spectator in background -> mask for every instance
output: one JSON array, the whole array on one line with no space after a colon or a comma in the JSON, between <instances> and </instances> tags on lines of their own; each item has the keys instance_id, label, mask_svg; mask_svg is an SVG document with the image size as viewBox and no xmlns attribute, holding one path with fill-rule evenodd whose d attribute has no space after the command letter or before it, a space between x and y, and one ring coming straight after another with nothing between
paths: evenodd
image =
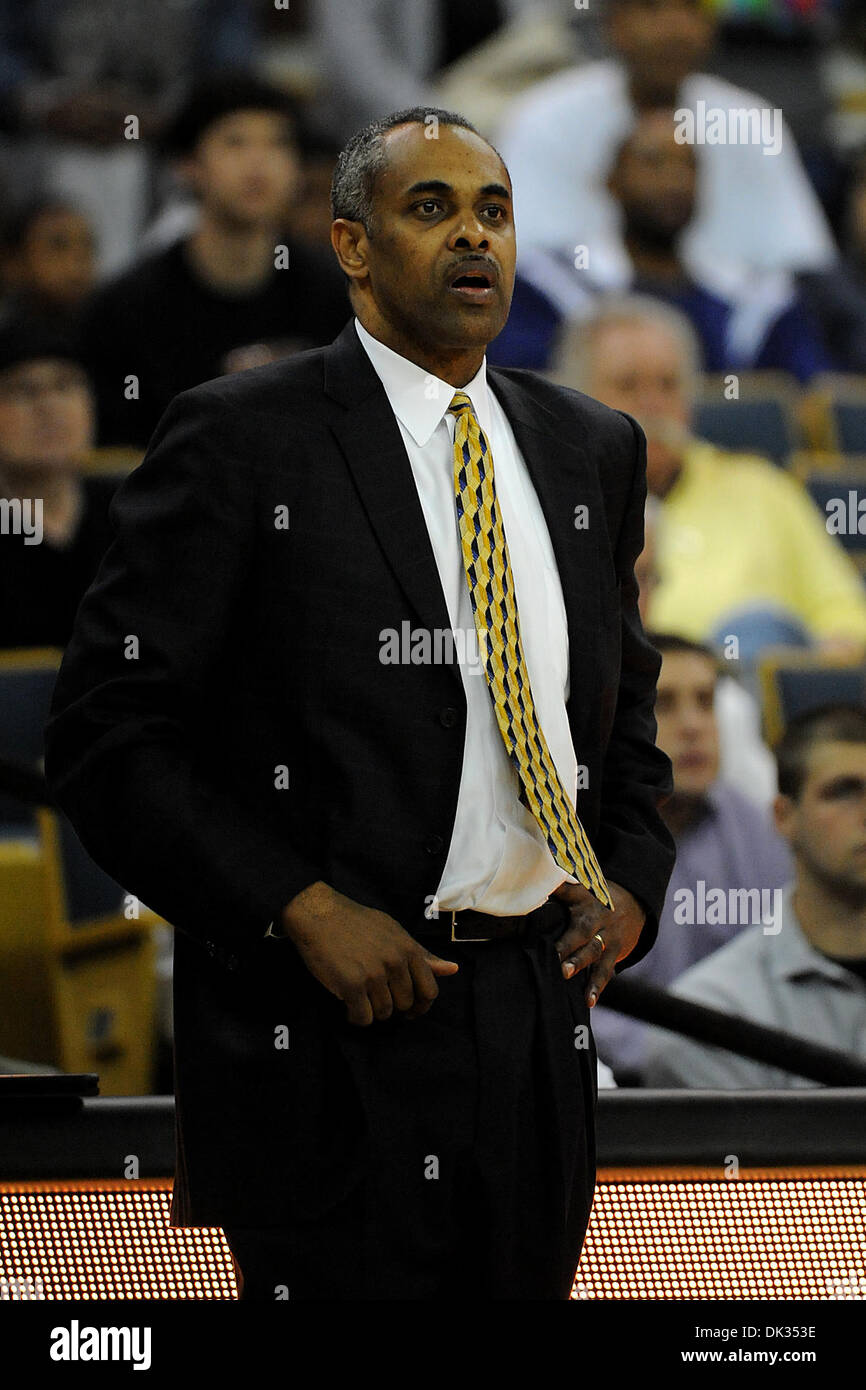
<instances>
[{"instance_id":1,"label":"spectator in background","mask_svg":"<svg viewBox=\"0 0 866 1390\"><path fill-rule=\"evenodd\" d=\"M755 697L735 675L736 665L732 662L733 670L729 675L721 665L717 672L714 707L718 735L721 781L734 789L765 811L769 810L777 791L775 761L762 736L760 707ZM650 492L645 501L644 548L636 562L635 573L639 588L638 608L645 628L649 626L648 611L651 597L658 583L656 560L656 534L662 509L661 501Z\"/></svg>"},{"instance_id":2,"label":"spectator in background","mask_svg":"<svg viewBox=\"0 0 866 1390\"><path fill-rule=\"evenodd\" d=\"M539 246L573 255L576 244L588 247L592 271L609 284L618 273L622 285L628 282L629 262L617 225L616 208L605 186L617 150L641 111L660 106L698 111L697 103L725 112L767 107L762 98L700 70L711 49L715 22L701 0L610 0L608 33L614 57L558 73L514 103L496 140L511 174L522 249ZM778 152L766 157L761 143L697 144L700 194L698 212L683 239L682 254L690 275L712 288L718 269L725 266L727 283L737 270L789 271L823 268L833 263L837 253L829 226L803 168L789 129L778 119Z\"/></svg>"},{"instance_id":3,"label":"spectator in background","mask_svg":"<svg viewBox=\"0 0 866 1390\"><path fill-rule=\"evenodd\" d=\"M632 967L634 977L665 987L696 962L729 940L742 927L726 922L682 925L675 914L676 892L685 888L698 895L702 880L705 892L743 888L774 889L789 880L793 863L787 848L773 827L768 815L719 778L719 738L715 712L716 658L709 648L669 634L648 632L649 639L662 655L655 708L658 747L671 758L675 791L660 812L676 843L677 857L660 919L658 938L653 951ZM646 1058L646 1026L605 1007L603 995L593 1014L593 1029L600 1058L613 1069L618 1085L640 1085Z\"/></svg>"},{"instance_id":4,"label":"spectator in background","mask_svg":"<svg viewBox=\"0 0 866 1390\"><path fill-rule=\"evenodd\" d=\"M845 247L847 264L852 274L857 278L861 287L866 293L866 144L864 144L855 165L849 191L848 212Z\"/></svg>"},{"instance_id":5,"label":"spectator in background","mask_svg":"<svg viewBox=\"0 0 866 1390\"><path fill-rule=\"evenodd\" d=\"M298 189L289 211L288 231L299 240L326 251L329 255L333 255L330 237L331 222L330 207L330 189L339 148L317 137L310 131L308 121L304 121L301 149L301 175Z\"/></svg>"},{"instance_id":6,"label":"spectator in background","mask_svg":"<svg viewBox=\"0 0 866 1390\"><path fill-rule=\"evenodd\" d=\"M805 302L822 326L823 335L837 366L844 371L866 374L866 147L852 161L847 188L843 235L843 257L831 269L800 274L798 280Z\"/></svg>"},{"instance_id":7,"label":"spectator in background","mask_svg":"<svg viewBox=\"0 0 866 1390\"><path fill-rule=\"evenodd\" d=\"M10 185L38 189L76 200L96 228L103 274L117 270L130 258L148 210L151 163L148 142L159 130L166 113L190 80L213 70L246 66L252 60L257 33L251 0L139 0L61 0L0 0L0 128L14 138L8 152ZM139 127L130 139L128 116L135 116Z\"/></svg>"},{"instance_id":8,"label":"spectator in background","mask_svg":"<svg viewBox=\"0 0 866 1390\"><path fill-rule=\"evenodd\" d=\"M525 19L531 24L536 14L545 22L554 5L539 0L451 0L367 0L317 0L311 10L312 31L322 74L322 95L316 111L318 122L341 145L357 128L394 110L426 104L432 108L442 104L435 89L437 75L494 35L508 21Z\"/></svg>"},{"instance_id":9,"label":"spectator in background","mask_svg":"<svg viewBox=\"0 0 866 1390\"><path fill-rule=\"evenodd\" d=\"M835 109L831 118L829 133L840 153L849 154L863 148L866 143L866 11L861 0L840 0L840 11L836 41L825 48L821 60L821 75L824 88L833 101Z\"/></svg>"},{"instance_id":10,"label":"spectator in background","mask_svg":"<svg viewBox=\"0 0 866 1390\"><path fill-rule=\"evenodd\" d=\"M703 369L714 372L772 368L789 372L803 382L834 365L826 352L818 329L802 302L791 277L768 272L738 273L731 282L731 298L691 275L680 255L680 241L694 219L697 201L697 160L694 146L676 141L673 109L655 108L638 113L634 126L617 151L606 185L616 205L629 267L628 289L666 301L687 315L699 338ZM563 318L577 320L589 313L601 292L624 285L618 272L613 284L605 282L603 263L597 272L592 256L587 267L575 265L573 255L536 248L526 255L515 288L508 324L493 344L489 359L499 365L535 368L547 367L556 334Z\"/></svg>"},{"instance_id":11,"label":"spectator in background","mask_svg":"<svg viewBox=\"0 0 866 1390\"><path fill-rule=\"evenodd\" d=\"M690 435L690 419L697 386L699 353L689 320L675 310L648 297L634 296L602 303L594 316L562 333L553 370L555 379L635 416L647 435L647 488L664 502L657 536L659 580L647 613L653 626L720 647L736 637L739 661L747 665L770 642L815 644L828 654L860 655L866 643L866 591L859 574L802 486L782 469L759 457L729 453Z\"/></svg>"},{"instance_id":12,"label":"spectator in background","mask_svg":"<svg viewBox=\"0 0 866 1390\"><path fill-rule=\"evenodd\" d=\"M81 475L81 463L93 443L93 401L85 370L69 341L50 334L45 328L26 321L9 321L0 328L0 495L7 504L2 511L10 521L0 537L0 647L66 646L77 607L94 577L112 536L107 511L118 480L114 478ZM20 503L21 524L16 527L16 501Z\"/></svg>"},{"instance_id":13,"label":"spectator in background","mask_svg":"<svg viewBox=\"0 0 866 1390\"><path fill-rule=\"evenodd\" d=\"M463 113L486 137L498 129L510 104L532 86L557 72L584 60L597 51L599 20L596 10L587 6L581 9L565 0L539 0L534 4L517 5L495 33L454 60L436 74L435 89L438 105Z\"/></svg>"},{"instance_id":14,"label":"spectator in background","mask_svg":"<svg viewBox=\"0 0 866 1390\"><path fill-rule=\"evenodd\" d=\"M63 333L75 330L82 305L94 289L96 270L96 245L94 231L85 215L71 204L53 197L43 197L21 208L8 219L0 240L0 282L5 293L4 308L10 317L29 317Z\"/></svg>"},{"instance_id":15,"label":"spectator in background","mask_svg":"<svg viewBox=\"0 0 866 1390\"><path fill-rule=\"evenodd\" d=\"M750 927L684 973L672 987L676 995L866 1059L866 709L838 704L814 709L792 720L777 748L779 793L775 807L776 824L794 852L794 877L782 894L781 919ZM648 1042L647 1085L661 1087L778 1089L813 1086L817 1083L776 1068L654 1028Z\"/></svg>"},{"instance_id":16,"label":"spectator in background","mask_svg":"<svg viewBox=\"0 0 866 1390\"><path fill-rule=\"evenodd\" d=\"M294 136L294 105L285 93L251 77L237 75L200 84L183 105L165 136L166 147L179 161L200 202L200 216L193 234L150 256L101 289L85 317L84 347L98 395L100 444L144 446L172 396L231 369L242 350L273 342L302 349L331 342L351 313L342 277L332 257L285 236L283 230L298 173Z\"/></svg>"},{"instance_id":17,"label":"spectator in background","mask_svg":"<svg viewBox=\"0 0 866 1390\"><path fill-rule=\"evenodd\" d=\"M330 258L333 254L330 238L330 187L339 150L311 130L307 103L298 103L295 150L299 165L298 175L286 216L286 232L297 242L316 247ZM199 205L191 189L169 164L163 166L164 197L139 241L137 255L141 258L164 249L181 238L191 236L199 221Z\"/></svg>"}]
</instances>

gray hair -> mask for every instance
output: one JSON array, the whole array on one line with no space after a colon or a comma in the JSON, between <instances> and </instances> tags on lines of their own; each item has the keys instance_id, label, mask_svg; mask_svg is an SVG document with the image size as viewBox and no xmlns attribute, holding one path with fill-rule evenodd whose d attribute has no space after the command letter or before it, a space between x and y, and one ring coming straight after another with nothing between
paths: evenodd
<instances>
[{"instance_id":1,"label":"gray hair","mask_svg":"<svg viewBox=\"0 0 866 1390\"><path fill-rule=\"evenodd\" d=\"M376 180L385 167L387 160L384 134L402 124L429 125L434 118L436 124L462 127L485 139L470 121L458 113L440 108L417 106L398 111L371 122L354 134L339 154L333 176L330 195L331 214L333 219L340 218L361 222L370 237L373 233L373 209Z\"/></svg>"},{"instance_id":2,"label":"gray hair","mask_svg":"<svg viewBox=\"0 0 866 1390\"><path fill-rule=\"evenodd\" d=\"M702 352L698 337L689 319L677 309L649 295L638 294L604 295L588 315L565 321L560 328L549 375L558 382L590 394L595 345L600 334L609 327L617 325L647 324L664 330L677 346L682 364L684 389L690 403L696 398L702 366Z\"/></svg>"}]
</instances>

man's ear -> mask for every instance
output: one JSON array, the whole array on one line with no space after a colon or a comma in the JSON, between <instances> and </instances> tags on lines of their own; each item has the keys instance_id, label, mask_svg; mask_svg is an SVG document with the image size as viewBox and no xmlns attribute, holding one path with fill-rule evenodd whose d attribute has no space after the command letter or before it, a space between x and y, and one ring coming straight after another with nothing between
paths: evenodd
<instances>
[{"instance_id":1,"label":"man's ear","mask_svg":"<svg viewBox=\"0 0 866 1390\"><path fill-rule=\"evenodd\" d=\"M362 222L345 218L337 218L332 222L330 234L332 245L342 270L353 280L358 281L368 277L367 249L368 237Z\"/></svg>"},{"instance_id":2,"label":"man's ear","mask_svg":"<svg viewBox=\"0 0 866 1390\"><path fill-rule=\"evenodd\" d=\"M772 806L775 825L777 830L782 837L789 840L794 817L796 813L796 802L788 795L779 793L775 797Z\"/></svg>"}]
</instances>

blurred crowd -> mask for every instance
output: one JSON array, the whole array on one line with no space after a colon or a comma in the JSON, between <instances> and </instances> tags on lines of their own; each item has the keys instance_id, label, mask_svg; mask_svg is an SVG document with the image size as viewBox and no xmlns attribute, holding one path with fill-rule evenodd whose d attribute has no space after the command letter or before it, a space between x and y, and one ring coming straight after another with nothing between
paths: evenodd
<instances>
[{"instance_id":1,"label":"blurred crowd","mask_svg":"<svg viewBox=\"0 0 866 1390\"><path fill-rule=\"evenodd\" d=\"M664 811L679 851L657 944L633 975L733 1014L866 1058L866 706L838 698L791 720L771 750L756 673L762 654L779 643L839 666L866 663L866 590L862 571L786 462L700 436L698 405L711 392L765 372L798 400L836 380L866 394L866 5L852 0L597 0L585 7L568 0L220 0L0 0L0 500L42 499L41 538L11 532L0 537L0 649L62 648L110 538L109 504L120 479L138 462L170 398L197 383L332 341L351 313L330 243L329 182L339 148L361 124L399 108L429 104L465 114L502 154L513 180L519 264L509 324L487 352L490 365L539 371L635 416L647 436L646 548L637 566L642 617L663 657L657 706L658 743L672 758L676 792ZM593 1015L598 1052L608 1084L718 1087L812 1085L803 1078L631 1021L602 1003ZM772 921L706 908L711 892L772 902Z\"/></svg>"}]
</instances>

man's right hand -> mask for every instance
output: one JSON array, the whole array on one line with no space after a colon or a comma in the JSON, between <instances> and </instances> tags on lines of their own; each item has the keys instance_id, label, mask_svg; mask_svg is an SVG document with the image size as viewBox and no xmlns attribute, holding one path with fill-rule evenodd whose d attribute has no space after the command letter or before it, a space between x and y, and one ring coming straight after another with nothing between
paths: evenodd
<instances>
[{"instance_id":1,"label":"man's right hand","mask_svg":"<svg viewBox=\"0 0 866 1390\"><path fill-rule=\"evenodd\" d=\"M410 1019L428 1011L439 992L435 976L452 975L460 968L456 962L442 959L424 948L386 913L363 906L320 881L308 886L283 909L282 926L316 980L346 1004L348 1021L361 1027L390 1017L395 1008Z\"/></svg>"}]
</instances>

